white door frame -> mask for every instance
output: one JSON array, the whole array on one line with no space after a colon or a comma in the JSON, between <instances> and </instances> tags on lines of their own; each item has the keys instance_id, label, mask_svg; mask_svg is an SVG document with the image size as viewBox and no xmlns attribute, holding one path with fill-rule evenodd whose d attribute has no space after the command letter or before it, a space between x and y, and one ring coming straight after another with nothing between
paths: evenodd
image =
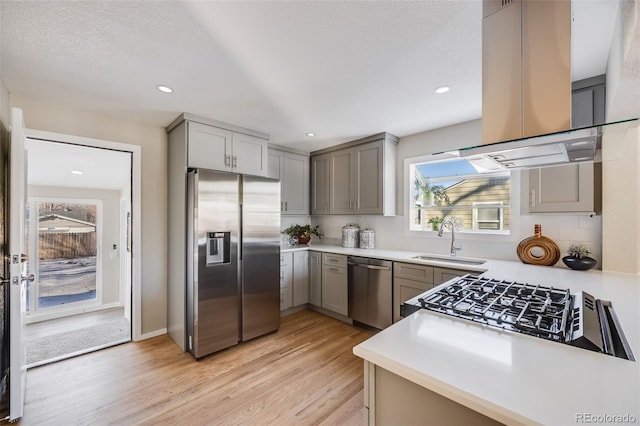
<instances>
[{"instance_id":1,"label":"white door frame","mask_svg":"<svg viewBox=\"0 0 640 426\"><path fill-rule=\"evenodd\" d=\"M141 146L105 140L69 135L30 129L26 129L26 138L78 145L115 150L132 153L132 216L131 237L132 273L132 341L140 341L142 336L141 305L141 224Z\"/></svg>"}]
</instances>

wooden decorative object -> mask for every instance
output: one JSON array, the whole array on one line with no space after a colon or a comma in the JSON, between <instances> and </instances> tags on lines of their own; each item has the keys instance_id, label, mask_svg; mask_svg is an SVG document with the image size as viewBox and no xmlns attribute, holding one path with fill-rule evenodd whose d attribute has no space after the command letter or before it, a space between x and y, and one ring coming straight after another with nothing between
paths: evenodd
<instances>
[{"instance_id":1,"label":"wooden decorative object","mask_svg":"<svg viewBox=\"0 0 640 426\"><path fill-rule=\"evenodd\" d=\"M524 239L517 245L517 254L519 258L523 263L536 265L551 266L555 265L560 258L560 252L559 248L555 242L541 234L541 224L534 224L534 235Z\"/></svg>"}]
</instances>

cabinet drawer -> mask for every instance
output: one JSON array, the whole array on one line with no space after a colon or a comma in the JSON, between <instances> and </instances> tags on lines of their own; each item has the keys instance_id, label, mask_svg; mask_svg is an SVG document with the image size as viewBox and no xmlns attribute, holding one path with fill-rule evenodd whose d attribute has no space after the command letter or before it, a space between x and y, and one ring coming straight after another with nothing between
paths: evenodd
<instances>
[{"instance_id":1,"label":"cabinet drawer","mask_svg":"<svg viewBox=\"0 0 640 426\"><path fill-rule=\"evenodd\" d=\"M422 282L431 284L434 283L434 268L430 266L412 264L396 262L394 264L394 277L399 278L403 278Z\"/></svg>"},{"instance_id":2,"label":"cabinet drawer","mask_svg":"<svg viewBox=\"0 0 640 426\"><path fill-rule=\"evenodd\" d=\"M473 271L456 269L442 268L434 268L434 281L433 281L435 285L441 284L454 278L462 276L468 274L474 274L478 275L481 272Z\"/></svg>"},{"instance_id":3,"label":"cabinet drawer","mask_svg":"<svg viewBox=\"0 0 640 426\"><path fill-rule=\"evenodd\" d=\"M323 253L322 261L323 265L330 266L347 268L347 256L343 255L340 255Z\"/></svg>"}]
</instances>

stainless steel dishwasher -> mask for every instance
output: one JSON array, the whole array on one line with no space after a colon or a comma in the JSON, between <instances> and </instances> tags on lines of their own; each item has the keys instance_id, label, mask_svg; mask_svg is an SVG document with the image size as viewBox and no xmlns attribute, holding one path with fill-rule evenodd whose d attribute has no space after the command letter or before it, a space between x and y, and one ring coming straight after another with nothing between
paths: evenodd
<instances>
[{"instance_id":1,"label":"stainless steel dishwasher","mask_svg":"<svg viewBox=\"0 0 640 426\"><path fill-rule=\"evenodd\" d=\"M393 309L392 298L392 262L376 259L348 256L348 316L355 321L380 329L384 329L392 324L392 313Z\"/></svg>"}]
</instances>

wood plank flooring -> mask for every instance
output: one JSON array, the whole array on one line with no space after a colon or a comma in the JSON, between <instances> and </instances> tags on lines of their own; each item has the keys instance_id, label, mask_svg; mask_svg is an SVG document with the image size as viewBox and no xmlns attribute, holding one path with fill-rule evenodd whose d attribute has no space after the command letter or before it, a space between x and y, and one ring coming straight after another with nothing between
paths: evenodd
<instances>
[{"instance_id":1,"label":"wood plank flooring","mask_svg":"<svg viewBox=\"0 0 640 426\"><path fill-rule=\"evenodd\" d=\"M196 361L187 353L183 353L167 335L136 343L131 343L27 371L26 411L20 425L116 424L121 425L139 424L240 425L314 425L318 424L363 425L363 364L361 359L353 355L352 348L372 335L370 331L349 325L315 312L305 310L283 318L280 330Z\"/></svg>"}]
</instances>

